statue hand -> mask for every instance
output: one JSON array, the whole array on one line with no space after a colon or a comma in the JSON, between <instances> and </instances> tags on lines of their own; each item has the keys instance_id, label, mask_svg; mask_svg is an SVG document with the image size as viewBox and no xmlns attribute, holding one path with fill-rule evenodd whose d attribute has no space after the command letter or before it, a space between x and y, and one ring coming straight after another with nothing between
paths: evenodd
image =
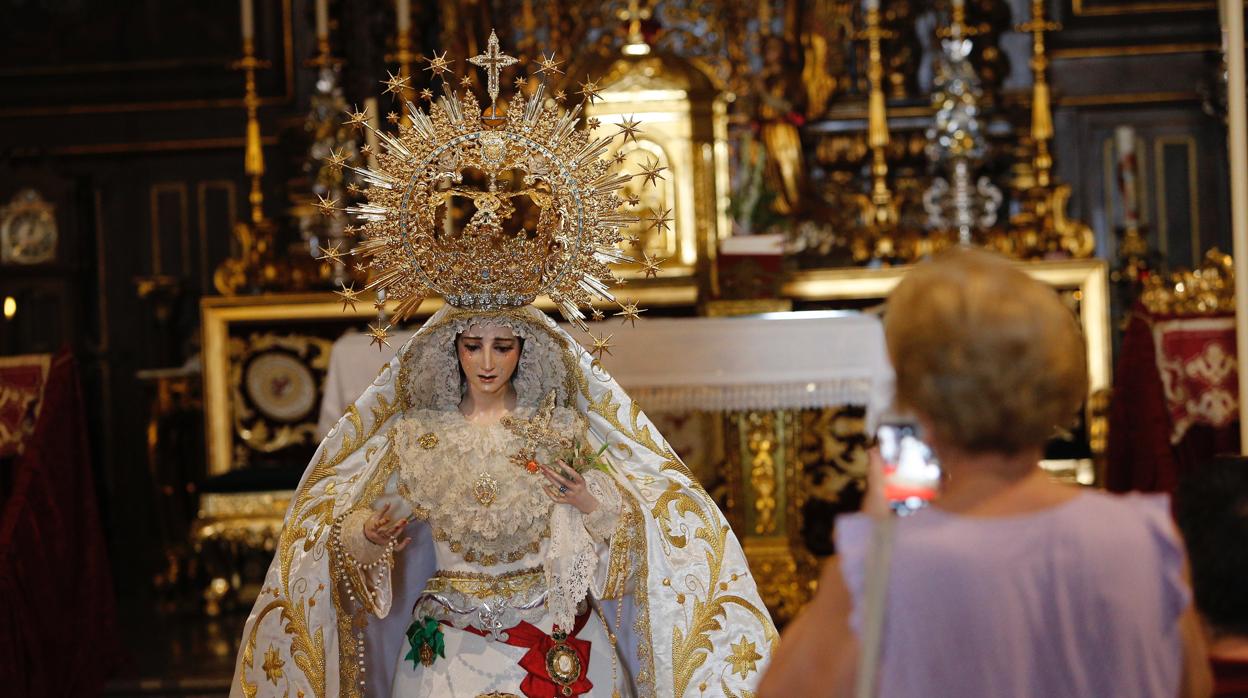
<instances>
[{"instance_id":1,"label":"statue hand","mask_svg":"<svg viewBox=\"0 0 1248 698\"><path fill-rule=\"evenodd\" d=\"M559 472L547 466L542 465L542 474L550 481L542 486L554 502L571 504L584 514L590 514L598 508L599 502L588 489L583 476L570 467L563 461L558 460Z\"/></svg>"},{"instance_id":2,"label":"statue hand","mask_svg":"<svg viewBox=\"0 0 1248 698\"><path fill-rule=\"evenodd\" d=\"M365 538L375 545L384 546L401 533L408 523L408 519L404 518L391 522L389 515L391 506L388 502L381 510L376 512L364 522L363 531ZM411 541L411 537L405 537L393 548L396 552L405 548Z\"/></svg>"}]
</instances>

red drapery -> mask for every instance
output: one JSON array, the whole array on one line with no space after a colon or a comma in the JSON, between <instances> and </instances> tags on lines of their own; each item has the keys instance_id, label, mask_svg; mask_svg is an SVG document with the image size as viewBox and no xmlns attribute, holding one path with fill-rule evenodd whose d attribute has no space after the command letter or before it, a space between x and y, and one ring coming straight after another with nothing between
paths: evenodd
<instances>
[{"instance_id":1,"label":"red drapery","mask_svg":"<svg viewBox=\"0 0 1248 698\"><path fill-rule=\"evenodd\" d=\"M1238 451L1237 371L1233 361L1237 351L1232 316L1182 317L1151 315L1139 308L1131 316L1123 340L1115 375L1115 388L1111 405L1106 484L1111 491L1157 491L1173 493L1182 476L1216 454Z\"/></svg>"},{"instance_id":2,"label":"red drapery","mask_svg":"<svg viewBox=\"0 0 1248 698\"><path fill-rule=\"evenodd\" d=\"M81 396L74 360L67 351L51 359L33 431L12 466L11 490L0 512L0 693L37 697L97 695L119 659L120 646L117 634L113 589L96 501Z\"/></svg>"}]
</instances>

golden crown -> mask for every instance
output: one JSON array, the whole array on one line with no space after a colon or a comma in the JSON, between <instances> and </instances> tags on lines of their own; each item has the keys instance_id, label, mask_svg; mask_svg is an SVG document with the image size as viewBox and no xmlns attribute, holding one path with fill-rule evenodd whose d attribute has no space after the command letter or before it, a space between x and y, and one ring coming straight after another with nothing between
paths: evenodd
<instances>
[{"instance_id":1,"label":"golden crown","mask_svg":"<svg viewBox=\"0 0 1248 698\"><path fill-rule=\"evenodd\" d=\"M407 115L393 135L371 125L367 113L351 113L347 123L372 130L382 146L373 167L354 167L335 154L329 162L354 171L365 184L365 203L340 207L335 200L317 204L328 216L342 210L364 223L347 229L363 237L350 254L367 258L368 289L383 290L385 297L397 301L396 316L409 318L429 295L439 294L452 306L484 310L525 305L546 294L568 321L587 331L581 308L591 306L596 298L617 303L609 285L617 281L609 265L639 261L621 251L622 230L638 221L635 215L617 210L625 203L618 193L634 175L614 171L621 158L605 158L615 137L636 138L637 122L627 118L613 135L595 138L582 125L583 101L569 110L560 105L564 95L546 96L545 76L559 71L553 55L538 62L540 80L527 96L519 88L508 104L498 103L499 71L519 61L501 52L496 34L491 32L485 52L468 60L485 71L490 104L483 112L465 76L461 93L443 80L444 95L434 102L431 90L422 90L428 111L403 98L408 78L392 76L384 84L404 102ZM434 54L427 67L437 78L450 71L447 56ZM586 101L597 97L597 85L587 81L580 92ZM651 183L661 178L655 165L640 173ZM636 305L622 304L624 319L636 319ZM340 295L353 298L356 292L344 287ZM503 224L520 220L507 231Z\"/></svg>"}]
</instances>

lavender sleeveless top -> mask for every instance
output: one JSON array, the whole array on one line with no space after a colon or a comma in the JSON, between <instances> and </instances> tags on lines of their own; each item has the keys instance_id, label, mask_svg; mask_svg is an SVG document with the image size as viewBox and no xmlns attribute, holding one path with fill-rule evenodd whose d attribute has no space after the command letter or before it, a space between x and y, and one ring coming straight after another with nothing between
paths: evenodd
<instances>
[{"instance_id":1,"label":"lavender sleeveless top","mask_svg":"<svg viewBox=\"0 0 1248 698\"><path fill-rule=\"evenodd\" d=\"M929 508L897 522L884 622L878 695L882 698L915 697L1105 698L1118 696L1171 698L1177 695L1182 663L1178 620L1191 598L1182 576L1183 551L1169 517L1168 499L1163 495L1115 496L1086 491L1057 507L1030 514L1007 517L966 517ZM853 600L851 627L860 634L865 600L865 572L872 522L866 515L854 514L837 519L836 540L842 573Z\"/></svg>"}]
</instances>

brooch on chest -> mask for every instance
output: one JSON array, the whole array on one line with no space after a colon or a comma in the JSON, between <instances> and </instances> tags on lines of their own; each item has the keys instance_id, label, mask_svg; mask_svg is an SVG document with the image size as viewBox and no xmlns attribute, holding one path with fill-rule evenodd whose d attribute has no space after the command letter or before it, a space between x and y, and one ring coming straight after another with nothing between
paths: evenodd
<instances>
[{"instance_id":1,"label":"brooch on chest","mask_svg":"<svg viewBox=\"0 0 1248 698\"><path fill-rule=\"evenodd\" d=\"M519 451L509 457L509 461L531 473L537 473L540 466L536 459L537 449L542 448L555 452L563 452L571 450L574 444L571 439L553 430L551 425L554 415L556 396L553 390L548 392L535 414L530 419L523 419L508 415L501 420L501 424L523 441L524 445Z\"/></svg>"},{"instance_id":2,"label":"brooch on chest","mask_svg":"<svg viewBox=\"0 0 1248 698\"><path fill-rule=\"evenodd\" d=\"M497 498L498 492L498 481L488 473L481 473L473 483L472 492L475 497L480 504L487 508L491 506Z\"/></svg>"}]
</instances>

